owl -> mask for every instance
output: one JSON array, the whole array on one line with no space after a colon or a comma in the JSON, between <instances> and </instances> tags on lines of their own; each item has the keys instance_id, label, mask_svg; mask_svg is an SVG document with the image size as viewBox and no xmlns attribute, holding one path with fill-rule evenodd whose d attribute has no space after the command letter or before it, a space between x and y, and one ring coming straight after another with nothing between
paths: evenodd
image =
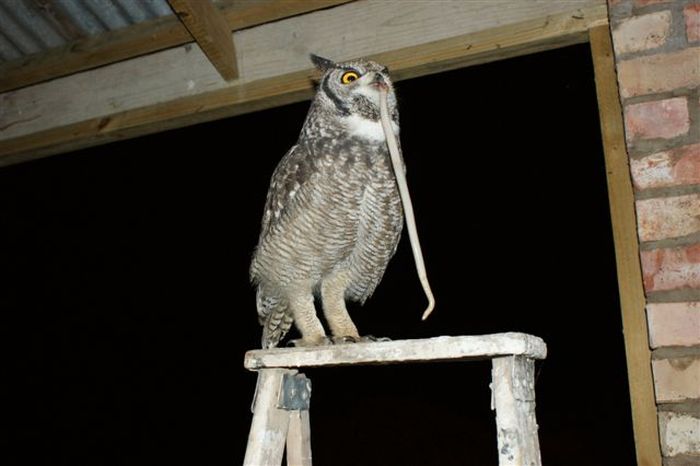
<instances>
[{"instance_id":1,"label":"owl","mask_svg":"<svg viewBox=\"0 0 700 466\"><path fill-rule=\"evenodd\" d=\"M364 303L374 292L397 248L403 225L402 206L380 117L379 102L381 88L385 90L394 133L398 138L399 124L396 98L387 68L372 61L361 60L338 63L312 54L311 59L322 75L297 142L280 161L272 176L266 200L258 244L254 252L250 270L251 281L257 288L256 302L259 321L263 327L262 348L276 347L294 323L302 337L292 342L297 347L372 340L369 336L361 337L346 308L346 300ZM319 299L331 337L327 335L316 311L315 296Z\"/></svg>"}]
</instances>

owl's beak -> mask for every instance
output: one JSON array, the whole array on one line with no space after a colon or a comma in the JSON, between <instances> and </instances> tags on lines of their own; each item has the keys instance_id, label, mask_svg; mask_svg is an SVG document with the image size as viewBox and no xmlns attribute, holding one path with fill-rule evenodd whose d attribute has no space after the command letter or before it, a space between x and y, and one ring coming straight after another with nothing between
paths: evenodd
<instances>
[{"instance_id":1,"label":"owl's beak","mask_svg":"<svg viewBox=\"0 0 700 466\"><path fill-rule=\"evenodd\" d=\"M374 77L371 83L369 84L372 86L380 89L384 89L388 90L389 86L382 74L376 73L375 73Z\"/></svg>"}]
</instances>

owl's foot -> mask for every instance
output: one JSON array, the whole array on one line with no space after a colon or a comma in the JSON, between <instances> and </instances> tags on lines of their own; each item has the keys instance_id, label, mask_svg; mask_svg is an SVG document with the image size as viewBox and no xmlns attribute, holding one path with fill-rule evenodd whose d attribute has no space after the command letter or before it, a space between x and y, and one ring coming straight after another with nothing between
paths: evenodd
<instances>
[{"instance_id":1,"label":"owl's foot","mask_svg":"<svg viewBox=\"0 0 700 466\"><path fill-rule=\"evenodd\" d=\"M332 338L333 344L339 345L337 344L344 344L355 343L360 341L360 337L350 336L335 336Z\"/></svg>"},{"instance_id":2,"label":"owl's foot","mask_svg":"<svg viewBox=\"0 0 700 466\"><path fill-rule=\"evenodd\" d=\"M307 347L324 346L331 345L334 343L331 339L324 335L320 337L314 338L305 338L290 340L287 344L287 346L294 347Z\"/></svg>"},{"instance_id":3,"label":"owl's foot","mask_svg":"<svg viewBox=\"0 0 700 466\"><path fill-rule=\"evenodd\" d=\"M359 341L362 342L384 342L391 341L391 339L387 337L377 337L370 335L366 335L361 337Z\"/></svg>"},{"instance_id":4,"label":"owl's foot","mask_svg":"<svg viewBox=\"0 0 700 466\"><path fill-rule=\"evenodd\" d=\"M347 336L343 336L339 337L335 336L332 340L334 344L362 343L371 342L375 342L392 341L388 338L382 337L375 337L371 335L366 335L361 337Z\"/></svg>"}]
</instances>

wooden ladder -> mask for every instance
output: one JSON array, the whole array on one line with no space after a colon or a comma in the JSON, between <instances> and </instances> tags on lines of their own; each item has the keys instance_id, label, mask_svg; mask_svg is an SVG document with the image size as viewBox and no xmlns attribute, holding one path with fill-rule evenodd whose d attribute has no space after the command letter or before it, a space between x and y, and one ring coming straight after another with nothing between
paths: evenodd
<instances>
[{"instance_id":1,"label":"wooden ladder","mask_svg":"<svg viewBox=\"0 0 700 466\"><path fill-rule=\"evenodd\" d=\"M310 381L297 370L304 367L311 367L467 360L492 360L492 407L496 412L498 454L500 466L540 466L541 462L535 413L534 360L546 358L546 346L541 338L522 333L503 333L481 336L445 336L426 339L347 344L308 348L278 348L267 350L254 350L246 353L244 366L249 370L258 371L258 380L253 406L253 417L243 466L281 466L286 443L288 466L311 466L309 407L311 391Z\"/></svg>"}]
</instances>

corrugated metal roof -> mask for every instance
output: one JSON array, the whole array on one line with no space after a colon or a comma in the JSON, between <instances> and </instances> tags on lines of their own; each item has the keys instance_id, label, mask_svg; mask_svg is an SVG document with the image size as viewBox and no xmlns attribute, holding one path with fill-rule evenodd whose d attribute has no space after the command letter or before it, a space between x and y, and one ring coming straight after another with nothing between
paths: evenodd
<instances>
[{"instance_id":1,"label":"corrugated metal roof","mask_svg":"<svg viewBox=\"0 0 700 466\"><path fill-rule=\"evenodd\" d=\"M166 0L0 0L0 63L13 60L64 45L69 42L88 36L94 36L109 31L126 27L163 16L172 15L173 12Z\"/></svg>"}]
</instances>

